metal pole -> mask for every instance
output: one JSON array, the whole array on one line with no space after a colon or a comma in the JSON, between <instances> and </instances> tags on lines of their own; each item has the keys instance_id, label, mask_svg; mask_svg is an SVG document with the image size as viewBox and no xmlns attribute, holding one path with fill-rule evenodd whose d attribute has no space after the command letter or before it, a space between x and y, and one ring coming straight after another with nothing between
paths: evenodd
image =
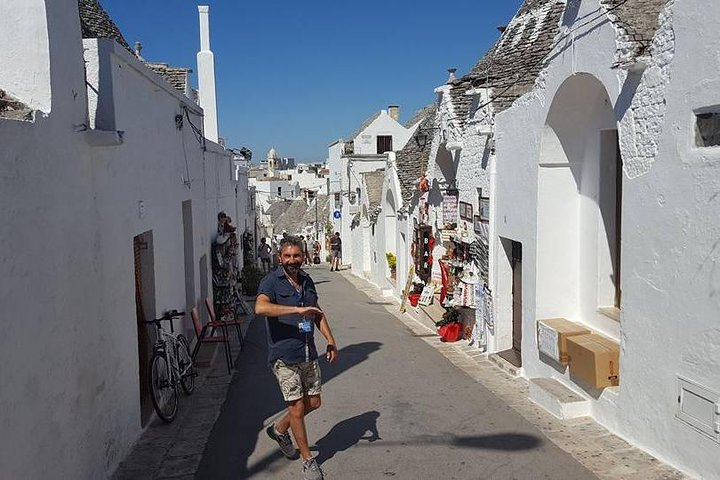
<instances>
[{"instance_id":1,"label":"metal pole","mask_svg":"<svg viewBox=\"0 0 720 480\"><path fill-rule=\"evenodd\" d=\"M318 217L318 210L319 194L319 190L317 190L315 196L315 214L316 218L315 227L315 240L319 242L319 238Z\"/></svg>"}]
</instances>

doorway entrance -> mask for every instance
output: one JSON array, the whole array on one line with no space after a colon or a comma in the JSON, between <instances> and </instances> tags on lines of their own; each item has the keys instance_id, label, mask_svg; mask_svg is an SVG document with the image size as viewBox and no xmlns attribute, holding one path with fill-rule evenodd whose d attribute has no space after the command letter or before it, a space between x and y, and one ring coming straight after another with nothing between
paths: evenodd
<instances>
[{"instance_id":1,"label":"doorway entrance","mask_svg":"<svg viewBox=\"0 0 720 480\"><path fill-rule=\"evenodd\" d=\"M153 408L151 400L148 375L153 343L149 325L144 323L145 320L155 318L154 260L153 249L153 238L152 231L148 231L133 238L136 314L138 340L139 370L138 374L139 382L141 426L145 428L152 415Z\"/></svg>"},{"instance_id":2,"label":"doorway entrance","mask_svg":"<svg viewBox=\"0 0 720 480\"><path fill-rule=\"evenodd\" d=\"M518 368L522 366L522 303L522 245L520 242L512 241L510 255L512 274L512 347L497 354Z\"/></svg>"}]
</instances>

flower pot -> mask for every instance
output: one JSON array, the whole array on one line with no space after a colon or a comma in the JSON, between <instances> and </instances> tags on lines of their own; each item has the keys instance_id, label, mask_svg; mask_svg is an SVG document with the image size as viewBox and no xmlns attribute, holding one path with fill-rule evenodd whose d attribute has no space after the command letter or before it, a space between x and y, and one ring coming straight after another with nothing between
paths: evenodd
<instances>
[{"instance_id":1,"label":"flower pot","mask_svg":"<svg viewBox=\"0 0 720 480\"><path fill-rule=\"evenodd\" d=\"M440 336L442 341L447 342L455 342L461 339L462 335L462 327L460 323L449 323L439 328L438 333Z\"/></svg>"},{"instance_id":2,"label":"flower pot","mask_svg":"<svg viewBox=\"0 0 720 480\"><path fill-rule=\"evenodd\" d=\"M412 293L408 295L408 299L411 305L411 306L416 307L418 304L421 295L417 293Z\"/></svg>"}]
</instances>

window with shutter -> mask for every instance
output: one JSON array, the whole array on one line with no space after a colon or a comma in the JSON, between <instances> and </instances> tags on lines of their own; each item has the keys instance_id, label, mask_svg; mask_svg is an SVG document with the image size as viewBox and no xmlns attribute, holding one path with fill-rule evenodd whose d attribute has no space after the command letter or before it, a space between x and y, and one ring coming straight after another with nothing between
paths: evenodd
<instances>
[{"instance_id":1,"label":"window with shutter","mask_svg":"<svg viewBox=\"0 0 720 480\"><path fill-rule=\"evenodd\" d=\"M392 136L388 135L377 135L377 153L380 154L393 150L392 143Z\"/></svg>"}]
</instances>

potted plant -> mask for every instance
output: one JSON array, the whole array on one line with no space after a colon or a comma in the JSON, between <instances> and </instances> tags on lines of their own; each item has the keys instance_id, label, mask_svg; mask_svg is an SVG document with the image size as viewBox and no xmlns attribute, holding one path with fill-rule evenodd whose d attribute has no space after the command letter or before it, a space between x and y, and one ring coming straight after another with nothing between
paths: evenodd
<instances>
[{"instance_id":1,"label":"potted plant","mask_svg":"<svg viewBox=\"0 0 720 480\"><path fill-rule=\"evenodd\" d=\"M454 308L449 308L443 315L442 319L434 323L438 328L438 333L441 337L442 341L449 342L454 342L459 340L462 336L462 325L460 322L460 311Z\"/></svg>"},{"instance_id":2,"label":"potted plant","mask_svg":"<svg viewBox=\"0 0 720 480\"><path fill-rule=\"evenodd\" d=\"M396 279L396 274L397 260L396 256L392 253L390 252L386 252L386 257L388 266L390 270L391 276L392 279Z\"/></svg>"}]
</instances>

